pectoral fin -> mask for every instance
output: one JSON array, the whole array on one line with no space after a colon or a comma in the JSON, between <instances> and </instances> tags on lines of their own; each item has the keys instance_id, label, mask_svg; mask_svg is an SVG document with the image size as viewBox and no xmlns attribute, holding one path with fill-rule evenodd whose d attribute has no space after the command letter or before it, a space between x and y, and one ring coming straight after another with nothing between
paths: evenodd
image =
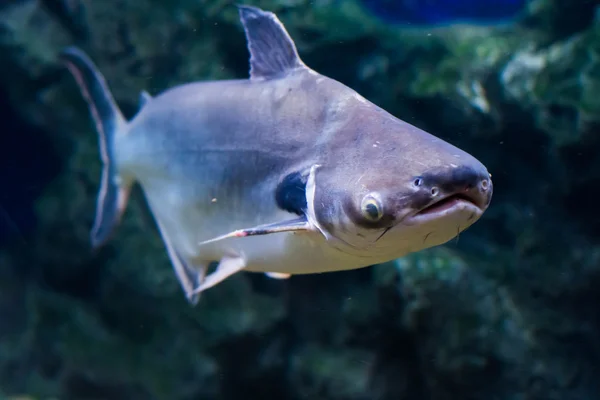
<instances>
[{"instance_id":1,"label":"pectoral fin","mask_svg":"<svg viewBox=\"0 0 600 400\"><path fill-rule=\"evenodd\" d=\"M303 232L314 231L311 225L304 216L276 223L262 225L250 228L242 229L231 232L205 241L199 243L200 246L230 238L238 238L259 235L265 235L284 232Z\"/></svg>"}]
</instances>

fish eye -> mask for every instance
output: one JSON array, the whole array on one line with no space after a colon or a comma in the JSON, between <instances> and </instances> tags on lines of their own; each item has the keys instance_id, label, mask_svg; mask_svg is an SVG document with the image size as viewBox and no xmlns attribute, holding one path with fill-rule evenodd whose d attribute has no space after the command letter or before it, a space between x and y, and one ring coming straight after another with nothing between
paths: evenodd
<instances>
[{"instance_id":1,"label":"fish eye","mask_svg":"<svg viewBox=\"0 0 600 400\"><path fill-rule=\"evenodd\" d=\"M382 219L383 215L383 209L379 200L372 195L368 195L363 198L361 205L361 210L364 217L368 220L372 222L377 222Z\"/></svg>"}]
</instances>

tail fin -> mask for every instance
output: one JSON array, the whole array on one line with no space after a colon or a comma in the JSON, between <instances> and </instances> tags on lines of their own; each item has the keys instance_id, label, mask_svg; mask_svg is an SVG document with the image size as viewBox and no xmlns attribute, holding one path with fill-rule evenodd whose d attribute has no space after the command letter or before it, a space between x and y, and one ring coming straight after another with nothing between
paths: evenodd
<instances>
[{"instance_id":1,"label":"tail fin","mask_svg":"<svg viewBox=\"0 0 600 400\"><path fill-rule=\"evenodd\" d=\"M61 52L60 57L75 79L83 95L87 102L98 132L100 153L103 166L100 189L98 194L94 226L91 233L92 246L96 248L105 243L119 222L127 202L130 186L121 181L114 157L114 148L115 136L124 130L127 124L121 112L115 102L103 76L84 52L75 47L69 47Z\"/></svg>"}]
</instances>

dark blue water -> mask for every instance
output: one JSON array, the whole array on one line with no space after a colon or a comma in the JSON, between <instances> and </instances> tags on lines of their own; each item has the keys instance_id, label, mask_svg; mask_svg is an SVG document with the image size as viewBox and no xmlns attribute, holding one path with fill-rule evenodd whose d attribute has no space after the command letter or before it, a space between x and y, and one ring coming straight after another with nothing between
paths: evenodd
<instances>
[{"instance_id":1,"label":"dark blue water","mask_svg":"<svg viewBox=\"0 0 600 400\"><path fill-rule=\"evenodd\" d=\"M48 136L39 128L22 119L6 94L0 92L0 118L2 122L0 136L0 245L12 240L22 238L34 228L36 220L34 208L34 204L48 182L55 176L59 169L56 156L52 151L51 143L48 143Z\"/></svg>"},{"instance_id":2,"label":"dark blue water","mask_svg":"<svg viewBox=\"0 0 600 400\"><path fill-rule=\"evenodd\" d=\"M487 24L507 21L517 16L525 7L527 0L401 0L362 0L363 5L374 14L386 21L392 23L416 25L437 25L458 22L465 22L479 24Z\"/></svg>"}]
</instances>

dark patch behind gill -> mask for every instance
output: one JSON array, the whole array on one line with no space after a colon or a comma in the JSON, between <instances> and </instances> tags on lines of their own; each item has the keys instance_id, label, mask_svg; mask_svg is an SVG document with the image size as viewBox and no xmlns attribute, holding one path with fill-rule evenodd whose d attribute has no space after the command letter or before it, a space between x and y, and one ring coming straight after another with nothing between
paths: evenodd
<instances>
[{"instance_id":1,"label":"dark patch behind gill","mask_svg":"<svg viewBox=\"0 0 600 400\"><path fill-rule=\"evenodd\" d=\"M280 209L299 215L304 215L307 208L306 195L306 189L307 177L299 172L294 172L284 177L276 189L275 194L276 203Z\"/></svg>"}]
</instances>

